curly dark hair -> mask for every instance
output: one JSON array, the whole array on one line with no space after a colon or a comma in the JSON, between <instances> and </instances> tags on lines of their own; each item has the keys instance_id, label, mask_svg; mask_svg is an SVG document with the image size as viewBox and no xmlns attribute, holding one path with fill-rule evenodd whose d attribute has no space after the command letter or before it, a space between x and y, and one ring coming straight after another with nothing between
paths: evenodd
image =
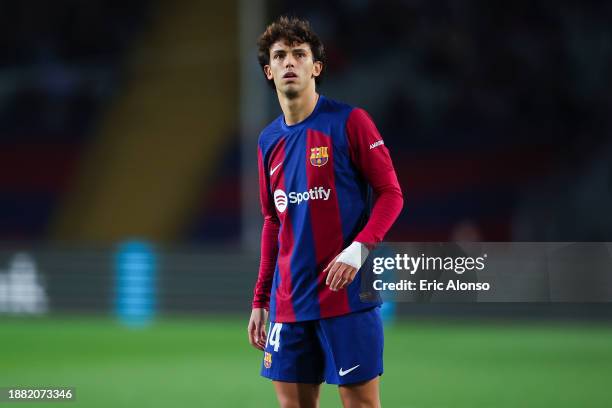
<instances>
[{"instance_id":1,"label":"curly dark hair","mask_svg":"<svg viewBox=\"0 0 612 408\"><path fill-rule=\"evenodd\" d=\"M280 40L284 40L289 44L306 43L310 46L313 56L313 61L320 61L325 67L326 57L324 47L322 43L316 34L312 30L309 22L295 17L282 16L269 25L259 38L257 42L258 48L258 60L263 72L264 66L270 64L270 49L273 44ZM315 82L318 86L321 82L323 70L320 75L315 78ZM275 89L274 81L266 78L268 85Z\"/></svg>"}]
</instances>

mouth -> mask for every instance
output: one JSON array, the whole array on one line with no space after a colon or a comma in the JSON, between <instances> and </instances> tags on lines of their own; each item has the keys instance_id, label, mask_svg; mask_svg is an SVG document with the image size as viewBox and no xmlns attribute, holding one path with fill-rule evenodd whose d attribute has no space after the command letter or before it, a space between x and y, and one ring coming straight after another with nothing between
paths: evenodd
<instances>
[{"instance_id":1,"label":"mouth","mask_svg":"<svg viewBox=\"0 0 612 408\"><path fill-rule=\"evenodd\" d=\"M283 75L283 79L288 79L297 78L297 74L296 74L293 72L287 72L287 73Z\"/></svg>"}]
</instances>

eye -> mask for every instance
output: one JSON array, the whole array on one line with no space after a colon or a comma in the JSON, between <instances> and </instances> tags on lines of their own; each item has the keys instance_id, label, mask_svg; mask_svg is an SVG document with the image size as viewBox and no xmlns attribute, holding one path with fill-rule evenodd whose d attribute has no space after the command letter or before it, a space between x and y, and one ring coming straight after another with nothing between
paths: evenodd
<instances>
[{"instance_id":1,"label":"eye","mask_svg":"<svg viewBox=\"0 0 612 408\"><path fill-rule=\"evenodd\" d=\"M277 60L280 59L281 59L282 55L280 54L275 54L273 57L273 59Z\"/></svg>"}]
</instances>

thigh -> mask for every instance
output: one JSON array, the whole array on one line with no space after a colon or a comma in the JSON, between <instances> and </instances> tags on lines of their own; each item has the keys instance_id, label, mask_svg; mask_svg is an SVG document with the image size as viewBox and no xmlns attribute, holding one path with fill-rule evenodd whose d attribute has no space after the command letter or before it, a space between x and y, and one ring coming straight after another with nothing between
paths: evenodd
<instances>
[{"instance_id":1,"label":"thigh","mask_svg":"<svg viewBox=\"0 0 612 408\"><path fill-rule=\"evenodd\" d=\"M292 383L277 381L273 381L277 397L281 408L318 408L319 398L320 384Z\"/></svg>"},{"instance_id":2,"label":"thigh","mask_svg":"<svg viewBox=\"0 0 612 408\"><path fill-rule=\"evenodd\" d=\"M338 387L343 406L345 408L380 408L379 387L379 377L377 377L368 381L360 383L341 385Z\"/></svg>"},{"instance_id":3,"label":"thigh","mask_svg":"<svg viewBox=\"0 0 612 408\"><path fill-rule=\"evenodd\" d=\"M344 385L367 382L383 374L383 346L384 340L382 323L379 306L368 310L328 319L323 319L318 322L317 332L325 358L325 382L332 384Z\"/></svg>"},{"instance_id":4,"label":"thigh","mask_svg":"<svg viewBox=\"0 0 612 408\"><path fill-rule=\"evenodd\" d=\"M324 357L316 334L315 323L311 322L281 323L271 322L261 368L261 375L274 381L289 383L296 383L319 384L323 381Z\"/></svg>"}]
</instances>

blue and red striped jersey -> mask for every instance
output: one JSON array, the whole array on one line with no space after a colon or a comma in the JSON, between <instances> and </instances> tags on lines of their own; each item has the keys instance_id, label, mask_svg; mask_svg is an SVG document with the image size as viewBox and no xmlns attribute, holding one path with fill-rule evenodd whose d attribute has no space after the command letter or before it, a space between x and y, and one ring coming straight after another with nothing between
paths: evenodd
<instances>
[{"instance_id":1,"label":"blue and red striped jersey","mask_svg":"<svg viewBox=\"0 0 612 408\"><path fill-rule=\"evenodd\" d=\"M258 145L258 161L261 205L264 221L262 232L261 257L258 279L255 288L253 307L269 308L271 322L293 322L319 319L347 314L373 306L381 302L360 298L361 286L361 274L357 273L355 280L344 289L334 292L325 285L325 274L321 271L353 240L372 246L380 242L397 217L403 204L402 195L388 150L369 115L362 109L337 102L320 95L314 110L306 119L295 125L287 125L282 114L260 133Z\"/></svg>"}]
</instances>

